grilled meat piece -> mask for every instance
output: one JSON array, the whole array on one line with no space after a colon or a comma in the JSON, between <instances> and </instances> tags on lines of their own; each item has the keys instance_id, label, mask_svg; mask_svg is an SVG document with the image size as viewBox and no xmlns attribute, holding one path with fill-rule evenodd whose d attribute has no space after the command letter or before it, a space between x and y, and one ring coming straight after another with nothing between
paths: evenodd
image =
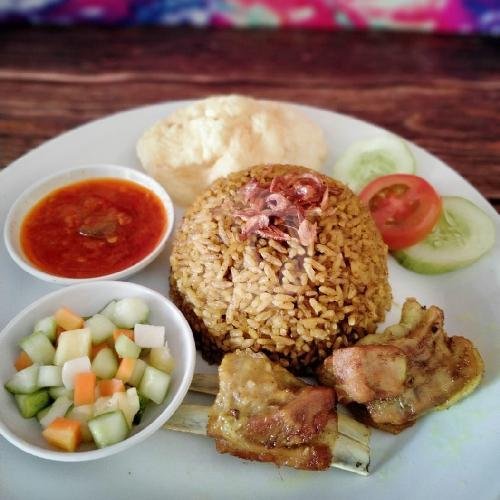
<instances>
[{"instance_id":1,"label":"grilled meat piece","mask_svg":"<svg viewBox=\"0 0 500 500\"><path fill-rule=\"evenodd\" d=\"M404 390L407 368L407 358L403 351L397 347L389 345L371 345L369 346L357 346L338 350L325 360L322 381L327 385L335 387L339 402L345 404L353 402L362 403L367 403L376 399L384 399L400 395Z\"/></svg>"},{"instance_id":2,"label":"grilled meat piece","mask_svg":"<svg viewBox=\"0 0 500 500\"><path fill-rule=\"evenodd\" d=\"M206 434L215 438L217 450L222 453L230 453L241 458L268 462L308 470L323 470L330 467L332 460L331 443L335 441L337 430L337 418L335 408L335 394L332 388L309 386L289 373L285 368L271 362L264 354L241 351L225 355L219 369L220 389L210 413Z\"/></svg>"},{"instance_id":3,"label":"grilled meat piece","mask_svg":"<svg viewBox=\"0 0 500 500\"><path fill-rule=\"evenodd\" d=\"M244 429L244 436L250 441L270 447L289 447L308 443L316 436L323 431L329 420L335 403L334 392L330 388L322 387L305 387L298 390L290 401L283 406L275 409L265 414L253 415L249 417Z\"/></svg>"},{"instance_id":4,"label":"grilled meat piece","mask_svg":"<svg viewBox=\"0 0 500 500\"><path fill-rule=\"evenodd\" d=\"M356 413L373 426L390 432L397 433L410 426L421 416L431 410L447 408L472 392L481 381L484 369L483 362L479 353L468 339L456 336L449 338L443 328L444 316L442 310L435 306L425 309L414 299L407 299L403 307L400 323L387 328L384 332L366 336L354 347L339 350L326 359L318 374L321 382L336 388L341 402L356 402L351 407Z\"/></svg>"}]
</instances>

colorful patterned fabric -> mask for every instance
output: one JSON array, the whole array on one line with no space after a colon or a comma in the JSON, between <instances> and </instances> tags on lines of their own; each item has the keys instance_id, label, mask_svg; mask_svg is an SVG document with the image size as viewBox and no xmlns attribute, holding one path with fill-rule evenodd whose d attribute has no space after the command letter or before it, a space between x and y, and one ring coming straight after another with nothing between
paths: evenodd
<instances>
[{"instance_id":1,"label":"colorful patterned fabric","mask_svg":"<svg viewBox=\"0 0 500 500\"><path fill-rule=\"evenodd\" d=\"M80 22L110 24L151 24L244 27L267 26L278 27L335 28L342 27L365 28L380 28L458 33L480 33L494 35L500 35L500 0L259 0L0 0L0 21L26 21L34 23L67 24Z\"/></svg>"}]
</instances>

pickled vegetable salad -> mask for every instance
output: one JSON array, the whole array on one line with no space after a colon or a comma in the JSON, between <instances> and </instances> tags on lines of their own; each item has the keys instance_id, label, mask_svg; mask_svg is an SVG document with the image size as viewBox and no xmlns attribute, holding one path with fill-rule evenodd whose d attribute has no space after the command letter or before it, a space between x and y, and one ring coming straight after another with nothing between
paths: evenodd
<instances>
[{"instance_id":1,"label":"pickled vegetable salad","mask_svg":"<svg viewBox=\"0 0 500 500\"><path fill-rule=\"evenodd\" d=\"M82 442L93 443L99 448L111 445L126 439L134 425L138 424L149 402L160 404L164 401L169 388L174 362L165 339L165 327L146 324L150 309L142 299L126 298L108 303L104 309L86 320L67 308L61 308L52 316L43 318L35 324L33 332L20 342L21 351L14 365L17 371L4 386L13 395L23 418L37 417L42 429L42 434L49 443L65 451L76 451Z\"/></svg>"}]
</instances>

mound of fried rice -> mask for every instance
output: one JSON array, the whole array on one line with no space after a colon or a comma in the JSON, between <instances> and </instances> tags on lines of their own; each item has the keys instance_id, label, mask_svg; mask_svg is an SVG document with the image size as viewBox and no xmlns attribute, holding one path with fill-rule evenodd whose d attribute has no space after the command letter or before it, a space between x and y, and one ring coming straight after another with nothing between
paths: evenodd
<instances>
[{"instance_id":1,"label":"mound of fried rice","mask_svg":"<svg viewBox=\"0 0 500 500\"><path fill-rule=\"evenodd\" d=\"M301 175L312 170L286 165L265 165L251 168L218 180L198 198L186 213L176 236L171 256L170 295L189 322L194 332L197 345L208 362L220 362L225 352L246 349L265 352L271 359L297 373L309 373L336 348L351 345L366 334L373 333L378 322L382 321L391 304L391 296L387 268L387 250L368 211L346 186L330 178L316 173L329 189L328 205L317 220L317 235L314 243L302 245L297 238L281 241L252 234L244 240L241 235L245 222L232 214L228 208L241 189L251 181L268 184L277 176L293 173Z\"/></svg>"}]
</instances>

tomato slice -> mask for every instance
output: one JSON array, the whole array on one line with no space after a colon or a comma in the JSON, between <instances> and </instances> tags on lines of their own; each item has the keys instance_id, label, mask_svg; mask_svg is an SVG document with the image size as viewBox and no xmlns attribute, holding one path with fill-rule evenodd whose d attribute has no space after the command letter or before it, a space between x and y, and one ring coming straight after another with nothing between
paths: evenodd
<instances>
[{"instance_id":1,"label":"tomato slice","mask_svg":"<svg viewBox=\"0 0 500 500\"><path fill-rule=\"evenodd\" d=\"M421 177L407 174L394 174L380 177L368 184L359 195L369 208L383 239L391 250L397 250L408 247L422 240L433 229L439 218L442 207L441 198L431 185Z\"/></svg>"}]
</instances>

